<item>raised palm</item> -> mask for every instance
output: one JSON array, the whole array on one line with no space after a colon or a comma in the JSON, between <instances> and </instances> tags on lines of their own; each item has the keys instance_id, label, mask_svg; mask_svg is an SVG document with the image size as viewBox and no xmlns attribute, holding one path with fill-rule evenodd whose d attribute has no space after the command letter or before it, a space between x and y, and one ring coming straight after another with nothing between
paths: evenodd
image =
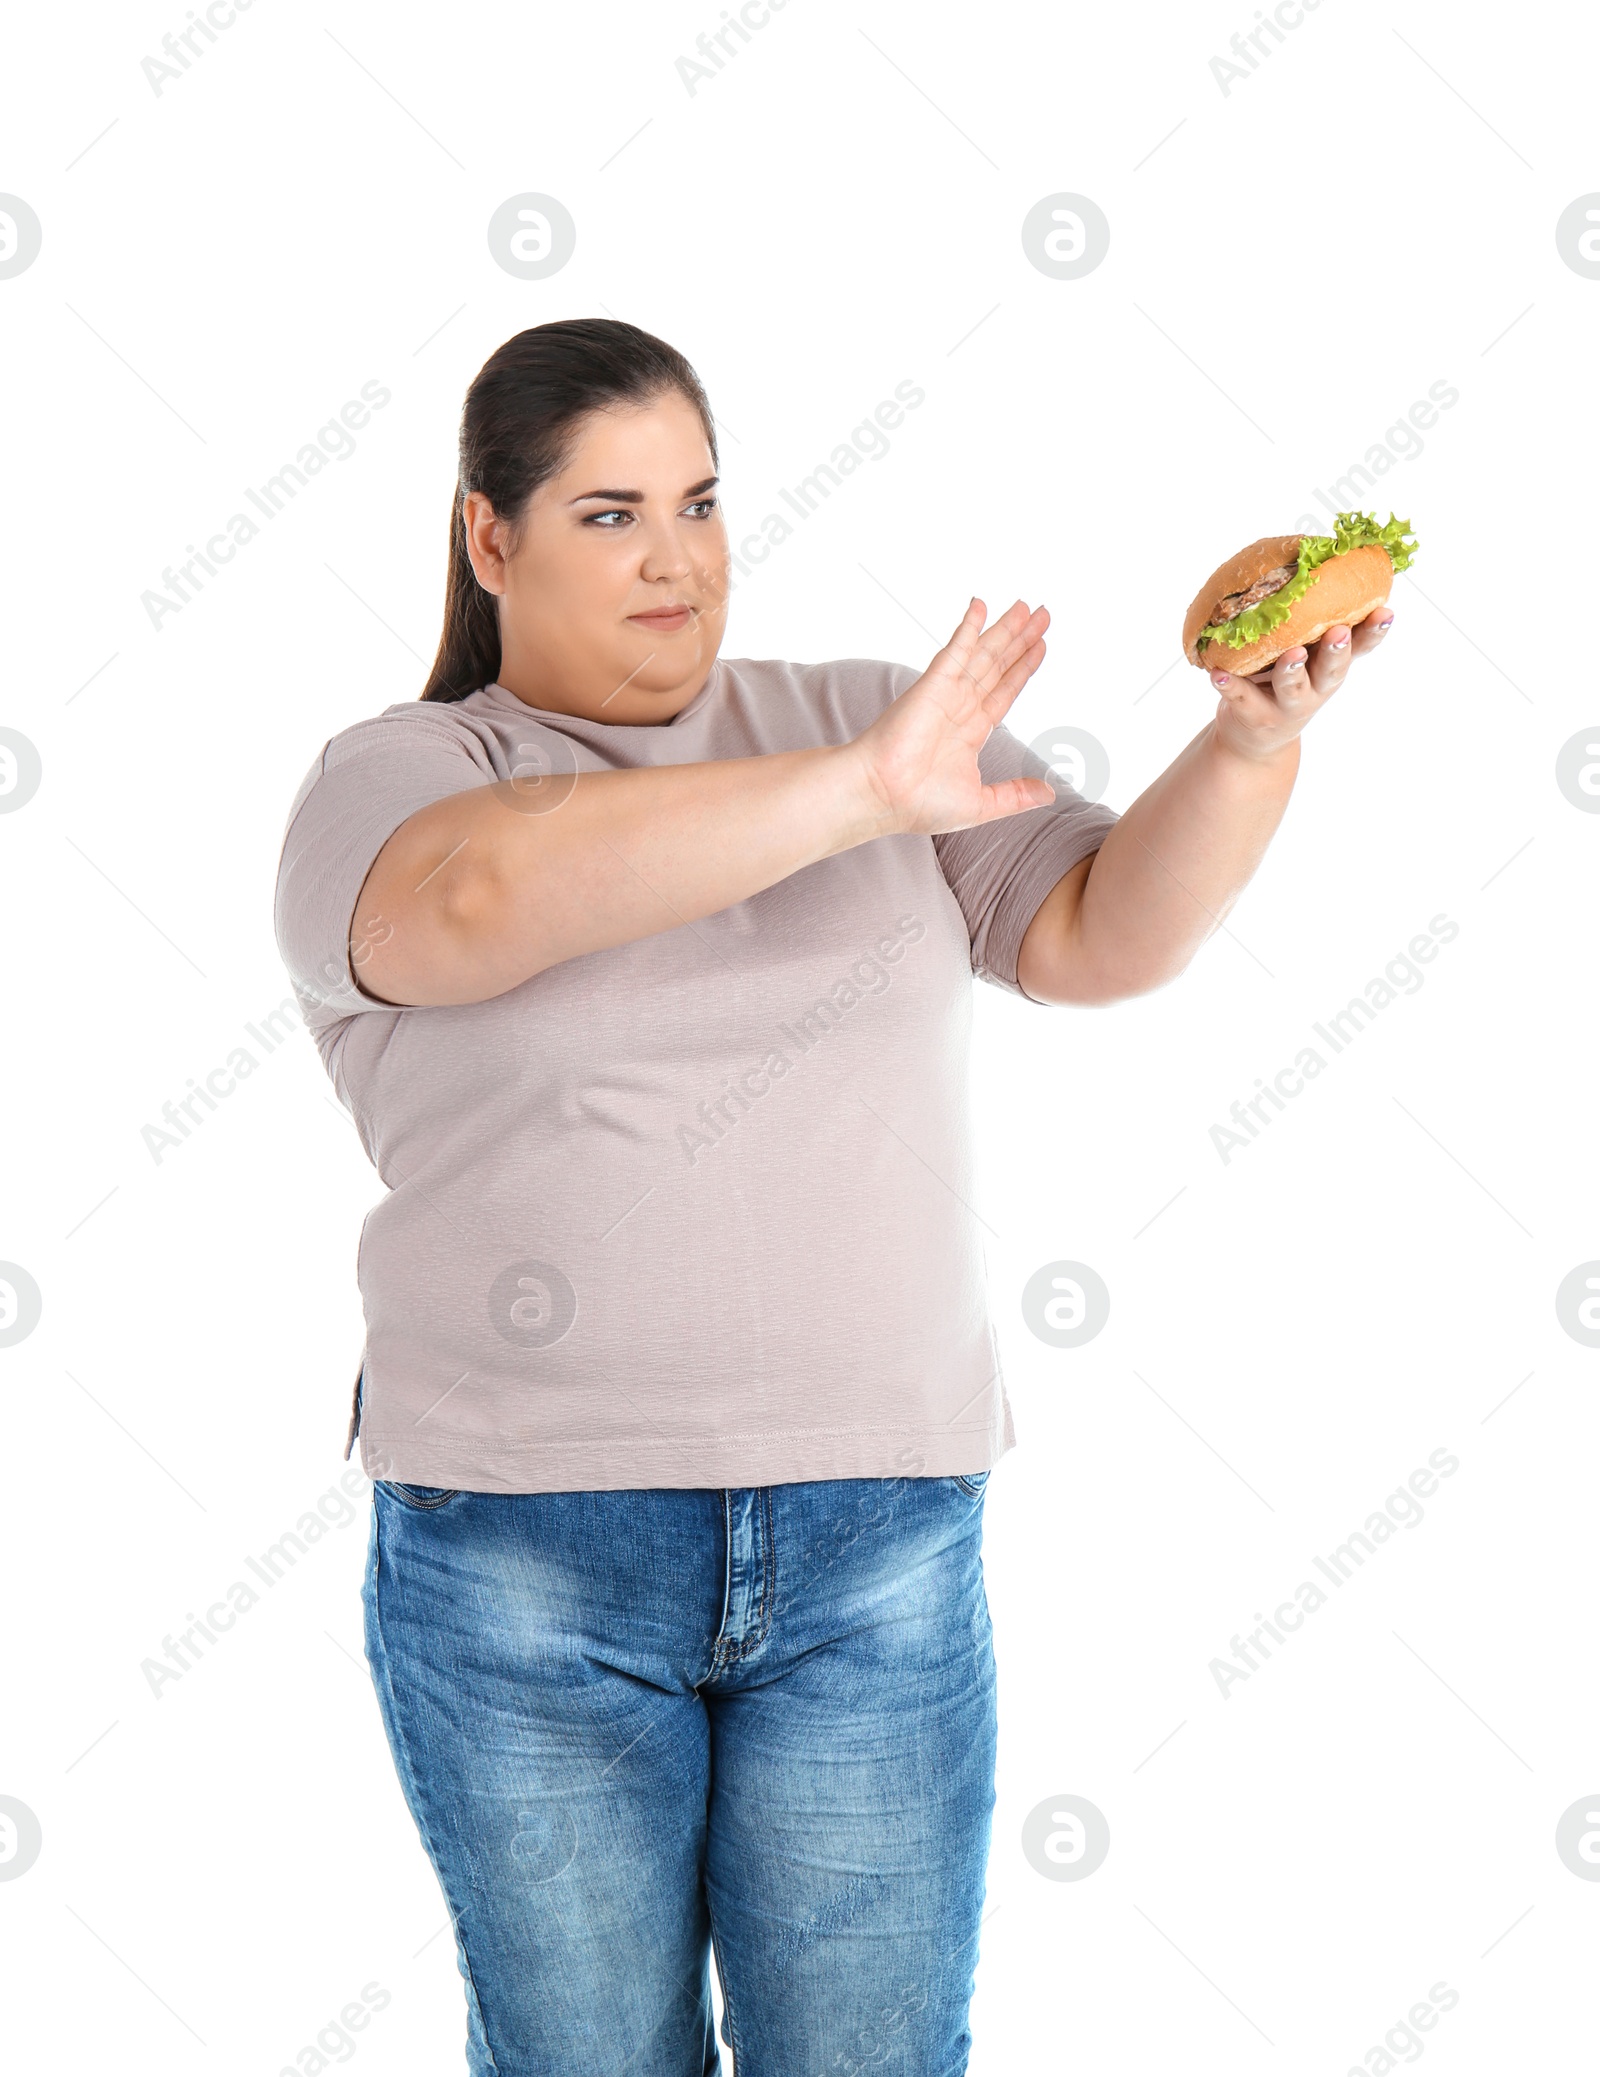
<instances>
[{"instance_id":1,"label":"raised palm","mask_svg":"<svg viewBox=\"0 0 1600 2077\"><path fill-rule=\"evenodd\" d=\"M880 801L888 829L898 833L931 834L971 827L1050 803L1054 790L1042 779L1018 778L987 786L981 778L977 754L1045 657L1043 634L1050 618L1043 606L1031 613L1020 599L987 630L985 604L975 598L949 641L924 672L856 741L874 797Z\"/></svg>"}]
</instances>

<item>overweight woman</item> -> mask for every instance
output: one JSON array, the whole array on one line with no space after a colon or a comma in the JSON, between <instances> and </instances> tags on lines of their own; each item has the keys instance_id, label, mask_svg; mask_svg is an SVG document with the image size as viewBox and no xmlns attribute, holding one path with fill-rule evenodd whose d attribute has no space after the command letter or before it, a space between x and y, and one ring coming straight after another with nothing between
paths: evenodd
<instances>
[{"instance_id":1,"label":"overweight woman","mask_svg":"<svg viewBox=\"0 0 1600 2077\"><path fill-rule=\"evenodd\" d=\"M991 623L978 599L928 667L720 658L730 579L712 410L688 361L624 322L581 320L524 330L487 360L464 401L442 641L424 694L332 736L293 802L275 897L278 940L324 1062L385 1185L357 1251L367 1334L352 1423L375 1488L364 1598L367 1652L398 1776L451 1911L467 2005L469 2070L509 2077L700 2077L719 2068L707 1964L714 1947L736 2077L954 2076L964 2070L994 1789L995 1669L979 1551L986 1479L1015 1440L986 1301L965 1079L974 974L1037 1005L1110 1003L1171 981L1229 911L1284 813L1305 726L1391 619L1387 607L1248 680L1216 672L1217 714L1121 816L1079 798L1004 728L1006 713L1043 659L1047 612L1019 601Z\"/></svg>"}]
</instances>

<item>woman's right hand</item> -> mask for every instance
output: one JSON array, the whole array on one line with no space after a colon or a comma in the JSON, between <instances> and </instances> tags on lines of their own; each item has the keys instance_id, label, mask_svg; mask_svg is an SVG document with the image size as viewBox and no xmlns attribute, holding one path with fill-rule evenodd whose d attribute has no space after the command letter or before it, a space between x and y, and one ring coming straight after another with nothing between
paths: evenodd
<instances>
[{"instance_id":1,"label":"woman's right hand","mask_svg":"<svg viewBox=\"0 0 1600 2077\"><path fill-rule=\"evenodd\" d=\"M1049 615L1042 606L1030 614L1020 599L987 630L985 604L975 597L948 644L938 652L923 675L850 745L869 810L879 820L878 834L934 834L971 827L1050 803L1056 796L1043 779L1018 778L987 786L980 777L978 752L1043 660Z\"/></svg>"}]
</instances>

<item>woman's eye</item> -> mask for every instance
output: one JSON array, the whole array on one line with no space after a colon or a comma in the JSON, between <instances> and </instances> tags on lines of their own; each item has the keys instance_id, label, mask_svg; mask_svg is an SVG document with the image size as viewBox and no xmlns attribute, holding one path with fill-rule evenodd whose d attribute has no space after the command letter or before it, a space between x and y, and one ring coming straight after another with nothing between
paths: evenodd
<instances>
[{"instance_id":1,"label":"woman's eye","mask_svg":"<svg viewBox=\"0 0 1600 2077\"><path fill-rule=\"evenodd\" d=\"M584 523L600 527L604 530L617 531L621 528L609 523L614 521L623 522L631 521L634 515L626 508L614 508L586 515ZM718 502L715 496L692 502L684 509L688 516L699 518L707 517L717 509Z\"/></svg>"}]
</instances>

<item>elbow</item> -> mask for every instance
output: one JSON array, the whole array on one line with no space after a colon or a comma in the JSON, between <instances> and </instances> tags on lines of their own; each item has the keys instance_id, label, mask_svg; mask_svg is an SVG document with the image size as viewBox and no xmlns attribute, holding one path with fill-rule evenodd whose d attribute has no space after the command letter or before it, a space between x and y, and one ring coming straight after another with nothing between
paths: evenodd
<instances>
[{"instance_id":1,"label":"elbow","mask_svg":"<svg viewBox=\"0 0 1600 2077\"><path fill-rule=\"evenodd\" d=\"M428 966L428 1002L436 1006L464 1005L488 1000L534 977L552 962L527 941L527 932L517 928L515 891L491 868L482 865L453 874L441 889L418 951Z\"/></svg>"},{"instance_id":2,"label":"elbow","mask_svg":"<svg viewBox=\"0 0 1600 2077\"><path fill-rule=\"evenodd\" d=\"M1019 978L1019 984L1030 997L1046 1005L1101 1008L1155 993L1177 980L1190 964L1190 955L1174 962L1083 960L1048 978Z\"/></svg>"},{"instance_id":3,"label":"elbow","mask_svg":"<svg viewBox=\"0 0 1600 2077\"><path fill-rule=\"evenodd\" d=\"M459 857L447 860L398 896L358 908L350 939L351 966L363 993L398 1007L453 1007L486 1000L529 976L534 967L508 976L504 971L506 893L493 872Z\"/></svg>"},{"instance_id":4,"label":"elbow","mask_svg":"<svg viewBox=\"0 0 1600 2077\"><path fill-rule=\"evenodd\" d=\"M493 942L502 927L506 894L499 877L488 862L463 855L448 862L439 873L430 926L443 944L466 951Z\"/></svg>"}]
</instances>

